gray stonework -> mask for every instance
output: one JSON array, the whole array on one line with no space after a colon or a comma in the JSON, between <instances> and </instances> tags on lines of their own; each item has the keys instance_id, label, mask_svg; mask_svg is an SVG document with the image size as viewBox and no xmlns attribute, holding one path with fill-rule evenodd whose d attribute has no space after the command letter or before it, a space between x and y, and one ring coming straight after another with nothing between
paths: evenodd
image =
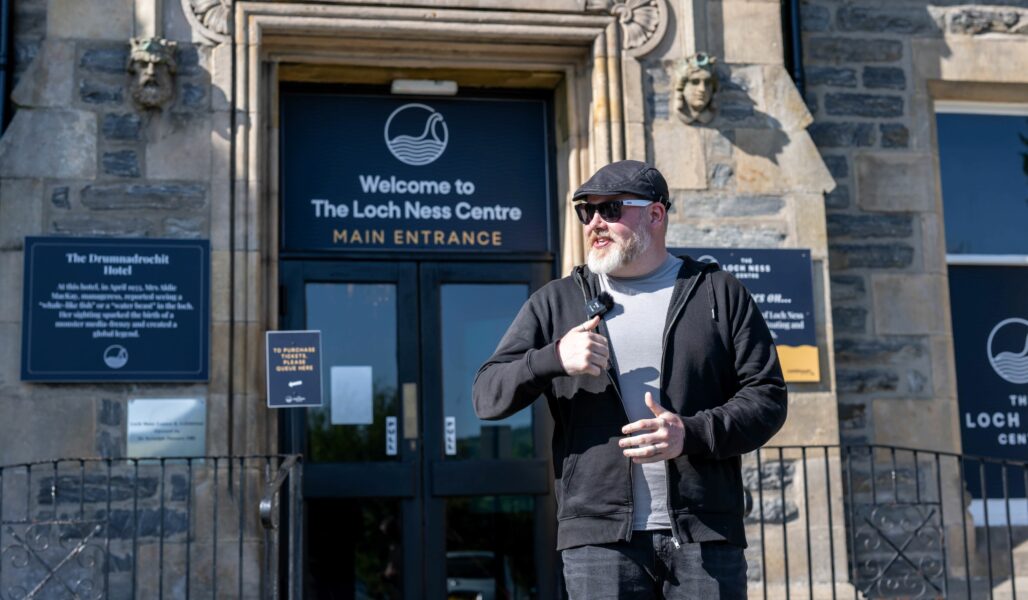
<instances>
[{"instance_id":1,"label":"gray stonework","mask_svg":"<svg viewBox=\"0 0 1028 600\"><path fill-rule=\"evenodd\" d=\"M893 286L915 286L916 276L940 262L921 233L936 209L930 183L932 164L927 154L908 154L912 144L912 118L925 100L914 95L911 61L913 39L941 37L945 29L976 28L993 31L1012 27L1014 9L960 13L960 17L948 17L925 2L881 2L851 3L813 1L801 3L802 21L808 96L814 104L823 106L810 130L838 186L825 200L829 242L837 383L839 392L840 426L843 441L874 442L876 438L871 402L892 396L930 398L934 395L932 366L942 358L931 356L946 347L930 341L935 331L907 327L901 336L881 329L882 325L896 326L902 319L883 319L878 310L907 312L882 300L881 274L898 274ZM900 304L917 293L890 289L891 300ZM936 305L940 300L917 295Z\"/></svg>"},{"instance_id":2,"label":"gray stonework","mask_svg":"<svg viewBox=\"0 0 1028 600\"><path fill-rule=\"evenodd\" d=\"M211 140L211 51L185 39L178 46L179 71L177 102L168 113L143 115L129 103L127 64L134 6L129 0L18 0L13 3L13 38L16 85L12 93L15 115L0 141L0 278L6 283L0 316L0 429L0 464L76 456L121 457L125 451L124 403L130 397L155 394L146 387L131 390L122 385L46 386L21 384L19 373L22 250L24 236L46 235L205 238L210 236ZM204 396L202 389L186 393Z\"/></svg>"},{"instance_id":3,"label":"gray stonework","mask_svg":"<svg viewBox=\"0 0 1028 600\"><path fill-rule=\"evenodd\" d=\"M939 79L1025 83L1025 67L1005 67L1008 56L1024 55L1024 48L1010 45L1024 8L956 6L931 6L927 1L841 3L817 2L815 26L804 31L806 68L816 75L808 79L807 95L811 104L824 106L811 129L838 186L835 197L826 198L832 293L832 308L840 438L843 443L877 443L959 451L960 443L945 272L946 262L941 236L942 224L932 132L931 92L925 80ZM852 512L869 499L870 473L851 468L847 474L857 500ZM852 559L863 565L885 564L892 557L858 546ZM946 527L958 529L965 498L961 492L959 505L947 508ZM978 53L966 38L987 35L1001 44ZM900 469L893 480L879 487L886 501L896 481L911 477ZM860 78L855 86L846 78L824 76L852 69ZM882 97L901 99L902 110L889 110ZM960 491L958 478L950 472L947 484ZM846 101L859 99L870 101L865 108ZM848 190L846 201L838 197L840 187Z\"/></svg>"},{"instance_id":4,"label":"gray stonework","mask_svg":"<svg viewBox=\"0 0 1028 600\"><path fill-rule=\"evenodd\" d=\"M992 33L1008 33L1018 35L1028 35L1028 10L1023 4L1019 7L1011 6L987 6L965 5L955 10L945 11L935 10L931 11L937 26L949 33L961 35L978 35ZM1022 4L1015 2L997 2L994 4Z\"/></svg>"},{"instance_id":5,"label":"gray stonework","mask_svg":"<svg viewBox=\"0 0 1028 600\"><path fill-rule=\"evenodd\" d=\"M39 51L46 35L47 21L47 0L20 0L13 3L12 17L15 24L13 33L14 57L14 73L16 82L20 79Z\"/></svg>"}]
</instances>

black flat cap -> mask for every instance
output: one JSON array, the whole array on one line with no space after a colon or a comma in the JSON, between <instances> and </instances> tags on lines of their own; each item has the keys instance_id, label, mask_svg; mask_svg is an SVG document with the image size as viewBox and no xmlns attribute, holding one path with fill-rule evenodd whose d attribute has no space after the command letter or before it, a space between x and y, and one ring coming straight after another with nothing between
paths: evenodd
<instances>
[{"instance_id":1,"label":"black flat cap","mask_svg":"<svg viewBox=\"0 0 1028 600\"><path fill-rule=\"evenodd\" d=\"M575 191L572 202L584 201L588 195L611 196L621 194L630 194L670 206L670 201L668 187L665 179L657 169L646 163L633 160L624 160L609 164L601 168Z\"/></svg>"}]
</instances>

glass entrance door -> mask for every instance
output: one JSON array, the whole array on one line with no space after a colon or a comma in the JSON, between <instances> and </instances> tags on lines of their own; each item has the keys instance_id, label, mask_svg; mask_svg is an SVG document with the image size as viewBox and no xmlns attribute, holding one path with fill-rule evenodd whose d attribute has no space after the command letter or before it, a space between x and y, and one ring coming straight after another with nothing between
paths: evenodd
<instances>
[{"instance_id":1,"label":"glass entrance door","mask_svg":"<svg viewBox=\"0 0 1028 600\"><path fill-rule=\"evenodd\" d=\"M323 408L283 410L283 447L305 455L305 581L307 598L550 598L556 586L548 448L550 432L544 402L501 422L483 422L474 415L470 391L476 371L493 349L528 295L550 278L548 263L375 263L283 261L283 329L314 329L322 331Z\"/></svg>"}]
</instances>

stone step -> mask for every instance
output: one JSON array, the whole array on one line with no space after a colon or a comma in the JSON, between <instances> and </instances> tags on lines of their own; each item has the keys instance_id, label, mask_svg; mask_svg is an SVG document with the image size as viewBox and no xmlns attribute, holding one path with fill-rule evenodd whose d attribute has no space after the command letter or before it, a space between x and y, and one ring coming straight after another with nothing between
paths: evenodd
<instances>
[{"instance_id":1,"label":"stone step","mask_svg":"<svg viewBox=\"0 0 1028 600\"><path fill-rule=\"evenodd\" d=\"M1014 564L1014 572L1020 576L1028 577L1028 539L1015 547L1013 552Z\"/></svg>"},{"instance_id":2,"label":"stone step","mask_svg":"<svg viewBox=\"0 0 1028 600\"><path fill-rule=\"evenodd\" d=\"M837 598L842 599L855 599L864 600L866 597L855 590L852 584L845 582L836 582L834 586L834 595L831 583L817 583L813 585L813 595L811 597L809 585L790 585L787 590L786 585L776 584L768 584L765 596L765 588L759 583L751 582L748 587L747 597L751 600L784 600L802 598L825 599ZM1020 600L1020 587L1018 591Z\"/></svg>"},{"instance_id":3,"label":"stone step","mask_svg":"<svg viewBox=\"0 0 1028 600\"><path fill-rule=\"evenodd\" d=\"M1009 580L1004 581L992 588L992 596L993 600L1028 600L1028 576L1022 576L1014 579L1013 581Z\"/></svg>"}]
</instances>

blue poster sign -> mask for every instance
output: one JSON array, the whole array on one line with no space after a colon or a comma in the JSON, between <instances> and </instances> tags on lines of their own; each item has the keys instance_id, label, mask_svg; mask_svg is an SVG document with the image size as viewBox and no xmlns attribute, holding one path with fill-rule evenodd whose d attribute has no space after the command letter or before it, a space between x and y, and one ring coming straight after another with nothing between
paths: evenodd
<instances>
[{"instance_id":1,"label":"blue poster sign","mask_svg":"<svg viewBox=\"0 0 1028 600\"><path fill-rule=\"evenodd\" d=\"M321 331L267 331L266 339L267 404L269 408L318 407L322 405L321 349Z\"/></svg>"},{"instance_id":2,"label":"blue poster sign","mask_svg":"<svg viewBox=\"0 0 1028 600\"><path fill-rule=\"evenodd\" d=\"M744 284L761 310L770 330L779 354L786 382L820 382L819 356L816 340L813 297L812 268L809 250L801 249L680 248L670 250L674 254L686 254L698 260L717 262L723 270L732 274Z\"/></svg>"},{"instance_id":3,"label":"blue poster sign","mask_svg":"<svg viewBox=\"0 0 1028 600\"><path fill-rule=\"evenodd\" d=\"M1023 460L1028 452L1028 300L1028 268L1008 266L949 265L949 283L963 453L970 455ZM987 476L989 498L1003 498L1002 477L999 468L989 466ZM977 463L968 463L967 484L973 498L983 498ZM1019 471L1009 481L1011 497L1025 497L1024 481Z\"/></svg>"},{"instance_id":4,"label":"blue poster sign","mask_svg":"<svg viewBox=\"0 0 1028 600\"><path fill-rule=\"evenodd\" d=\"M29 237L25 238L24 269L22 360L21 378L26 381L204 381L208 380L210 268L210 248L207 240L171 240L92 238Z\"/></svg>"},{"instance_id":5,"label":"blue poster sign","mask_svg":"<svg viewBox=\"0 0 1028 600\"><path fill-rule=\"evenodd\" d=\"M282 95L282 198L281 243L284 251L337 251L376 250L399 251L550 252L552 235L547 103L537 99L433 98L317 93L288 91Z\"/></svg>"}]
</instances>

